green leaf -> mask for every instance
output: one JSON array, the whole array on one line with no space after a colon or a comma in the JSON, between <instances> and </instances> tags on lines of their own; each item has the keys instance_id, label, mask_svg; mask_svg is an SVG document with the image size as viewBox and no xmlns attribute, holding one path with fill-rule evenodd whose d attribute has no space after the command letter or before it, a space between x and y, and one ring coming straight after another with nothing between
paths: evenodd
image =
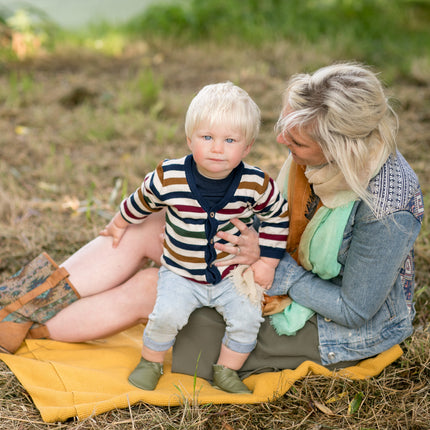
<instances>
[{"instance_id":1,"label":"green leaf","mask_svg":"<svg viewBox=\"0 0 430 430\"><path fill-rule=\"evenodd\" d=\"M350 402L348 410L348 414L350 414L351 415L356 413L360 407L361 404L363 400L363 396L364 396L362 392L358 392L354 397L354 399Z\"/></svg>"}]
</instances>

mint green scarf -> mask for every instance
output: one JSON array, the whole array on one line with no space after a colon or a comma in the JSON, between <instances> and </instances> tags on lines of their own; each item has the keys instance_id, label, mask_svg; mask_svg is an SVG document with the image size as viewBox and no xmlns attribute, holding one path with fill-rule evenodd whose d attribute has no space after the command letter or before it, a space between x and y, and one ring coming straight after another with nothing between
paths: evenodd
<instances>
[{"instance_id":1,"label":"mint green scarf","mask_svg":"<svg viewBox=\"0 0 430 430\"><path fill-rule=\"evenodd\" d=\"M305 229L300 242L299 251L299 258L302 265L305 269L313 272L323 279L330 279L338 275L341 267L337 259L338 254L343 238L343 234L348 220L355 202L352 201L344 205L336 208L330 209L324 206L320 207Z\"/></svg>"},{"instance_id":2,"label":"mint green scarf","mask_svg":"<svg viewBox=\"0 0 430 430\"><path fill-rule=\"evenodd\" d=\"M323 279L330 279L338 275L341 267L337 260L338 253L343 239L343 234L354 204L355 198L344 204L334 208L329 208L325 206L320 207L305 229L300 240L299 251L299 258L302 265L305 269L314 273ZM295 335L298 330L303 327L306 322L315 312L293 301L292 303L281 312L271 316L271 323L278 334ZM288 168L285 168L282 175L284 181L283 188L285 195L288 188Z\"/></svg>"}]
</instances>

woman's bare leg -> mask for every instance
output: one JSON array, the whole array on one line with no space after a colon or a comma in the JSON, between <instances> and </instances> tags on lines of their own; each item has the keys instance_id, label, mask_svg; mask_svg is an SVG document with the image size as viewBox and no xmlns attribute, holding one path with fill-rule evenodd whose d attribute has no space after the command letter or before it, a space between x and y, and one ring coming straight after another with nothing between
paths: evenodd
<instances>
[{"instance_id":1,"label":"woman's bare leg","mask_svg":"<svg viewBox=\"0 0 430 430\"><path fill-rule=\"evenodd\" d=\"M81 298L60 312L45 323L51 338L57 340L75 342L97 339L113 334L145 320L151 311L155 302L158 269L151 268L139 271L147 257L158 264L162 253L162 244L159 236L164 230L164 210L147 218L141 225L130 225L117 248L112 248L112 238L99 236L79 250L62 264L70 274L69 279L79 293Z\"/></svg>"},{"instance_id":2,"label":"woman's bare leg","mask_svg":"<svg viewBox=\"0 0 430 430\"><path fill-rule=\"evenodd\" d=\"M155 303L158 274L158 268L148 268L137 273L122 285L95 295L80 299L64 309L46 323L51 339L68 342L80 342L103 338L145 321L152 310Z\"/></svg>"},{"instance_id":3,"label":"woman's bare leg","mask_svg":"<svg viewBox=\"0 0 430 430\"><path fill-rule=\"evenodd\" d=\"M114 288L122 284L137 272L142 266L147 257L158 264L162 253L162 244L159 236L164 230L165 219L164 211L150 215L141 225L130 225L117 248L112 248L112 238L99 236L80 249L62 264L70 274L69 279L81 296L86 297Z\"/></svg>"}]
</instances>

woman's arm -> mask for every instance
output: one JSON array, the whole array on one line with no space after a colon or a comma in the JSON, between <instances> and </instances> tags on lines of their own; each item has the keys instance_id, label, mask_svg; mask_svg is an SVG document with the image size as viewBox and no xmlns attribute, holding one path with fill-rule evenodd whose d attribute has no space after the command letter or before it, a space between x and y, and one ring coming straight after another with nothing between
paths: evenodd
<instances>
[{"instance_id":1,"label":"woman's arm","mask_svg":"<svg viewBox=\"0 0 430 430\"><path fill-rule=\"evenodd\" d=\"M316 275L298 266L288 254L281 262L276 273L272 289L267 292L271 295L288 293L292 299L341 325L353 328L359 327L374 316L386 299L399 274L399 270L413 245L420 229L420 224L411 213L404 211L398 212L382 220L375 220L370 211L363 203L358 210L352 233L352 237L345 263L340 285L334 282L322 280Z\"/></svg>"}]
</instances>

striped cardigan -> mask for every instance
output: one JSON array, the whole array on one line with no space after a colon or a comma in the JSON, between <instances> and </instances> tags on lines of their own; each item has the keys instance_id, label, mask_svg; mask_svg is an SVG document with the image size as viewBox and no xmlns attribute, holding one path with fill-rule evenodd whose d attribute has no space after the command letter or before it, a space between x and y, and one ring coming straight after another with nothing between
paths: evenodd
<instances>
[{"instance_id":1,"label":"striped cardigan","mask_svg":"<svg viewBox=\"0 0 430 430\"><path fill-rule=\"evenodd\" d=\"M230 254L216 250L213 245L217 242L226 243L215 234L221 230L236 235L240 235L239 230L229 221L234 218L238 218L251 227L255 215L260 219L259 238L261 256L281 259L285 251L289 224L287 203L281 195L274 181L265 173L259 169L242 162L236 169L236 174L230 187L222 201L212 207L203 199L196 185L191 166L193 157L189 155L180 159L166 160L160 163L156 169L147 175L139 188L121 203L120 208L121 215L128 223L139 223L152 213L167 207L166 216L166 228L162 264L177 274L202 283L215 284L225 277L235 266L216 267L213 262L231 258Z\"/></svg>"}]
</instances>

